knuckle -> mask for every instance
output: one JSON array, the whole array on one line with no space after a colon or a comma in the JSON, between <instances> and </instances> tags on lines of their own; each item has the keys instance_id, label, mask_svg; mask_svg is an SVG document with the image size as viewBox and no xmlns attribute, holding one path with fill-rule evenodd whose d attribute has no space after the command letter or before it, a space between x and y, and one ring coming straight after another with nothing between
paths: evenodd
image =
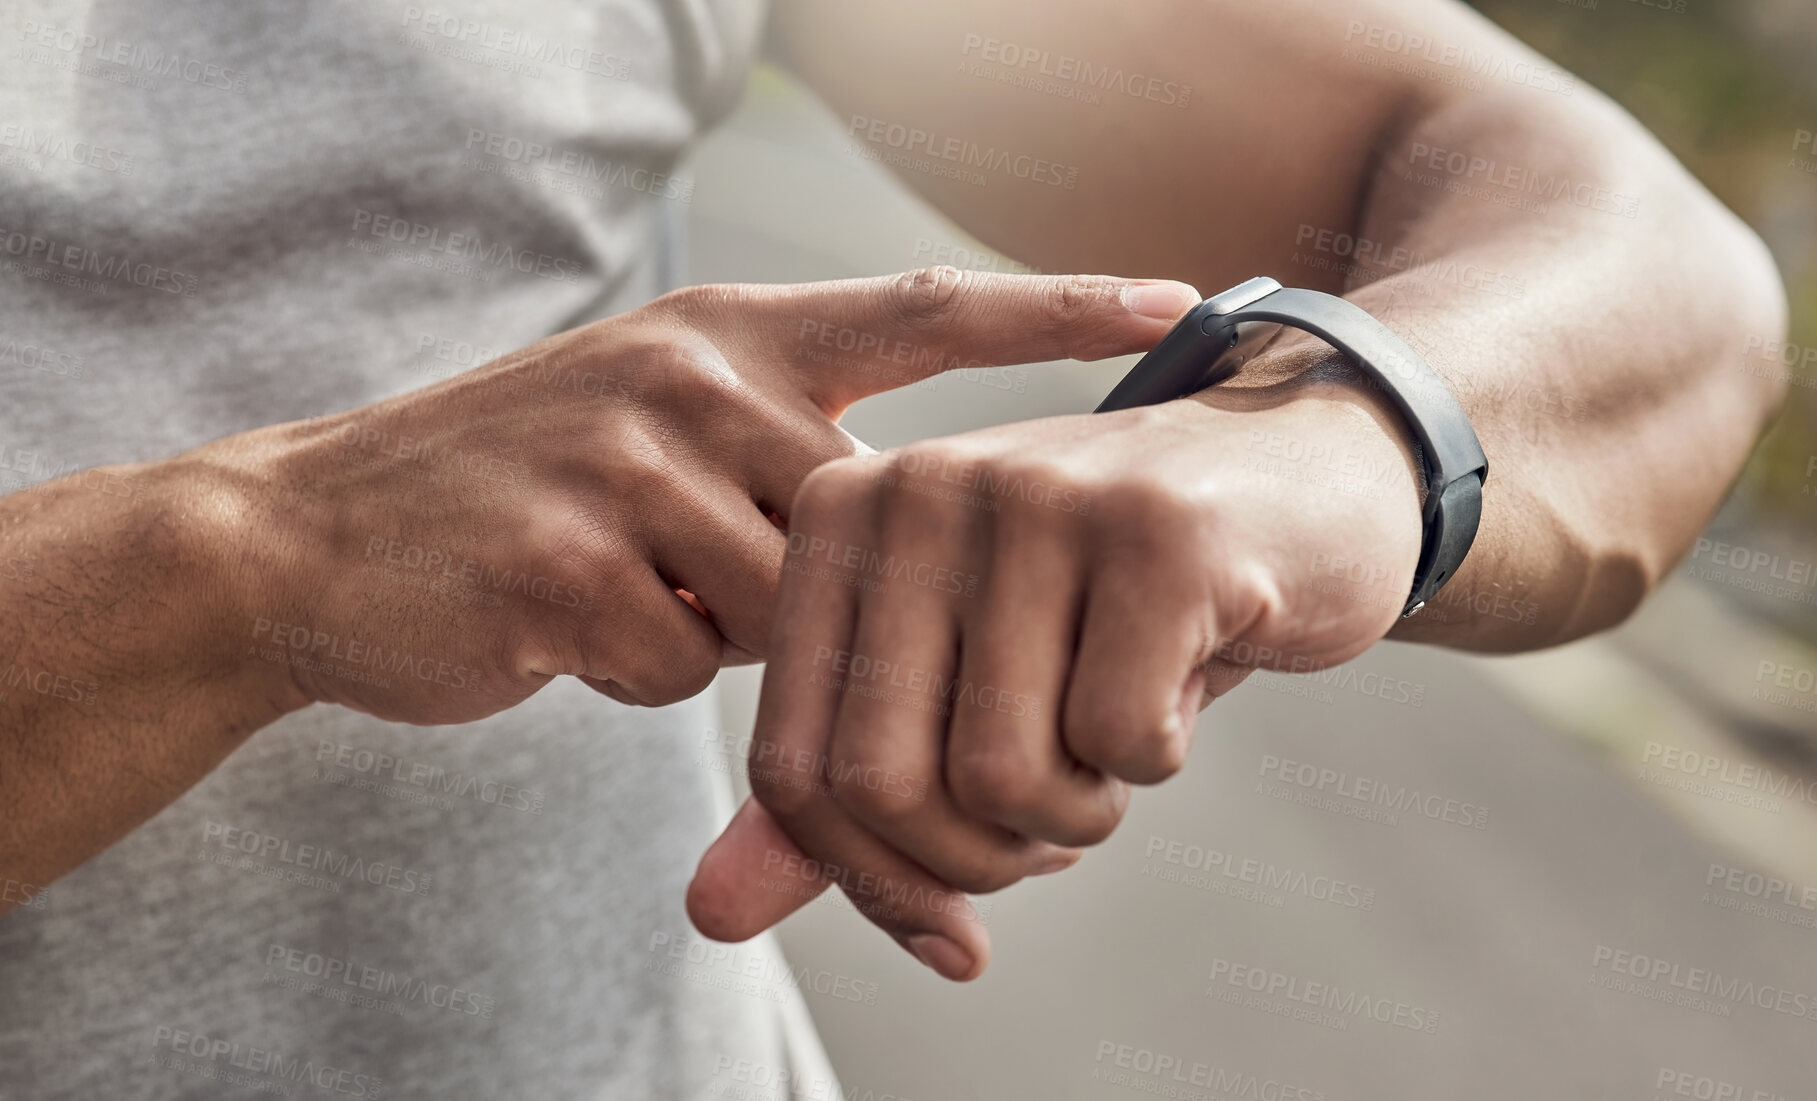
<instances>
[{"instance_id":1,"label":"knuckle","mask_svg":"<svg viewBox=\"0 0 1817 1101\"><path fill-rule=\"evenodd\" d=\"M740 398L743 387L738 376L715 346L702 339L678 339L658 344L642 353L650 388L663 400L690 413L695 418L710 420L723 411L728 404Z\"/></svg>"},{"instance_id":2,"label":"knuckle","mask_svg":"<svg viewBox=\"0 0 1817 1101\"><path fill-rule=\"evenodd\" d=\"M1096 533L1106 546L1127 552L1128 559L1199 571L1207 563L1216 563L1230 552L1219 540L1216 505L1152 478L1140 477L1124 480L1095 494L1092 508Z\"/></svg>"},{"instance_id":3,"label":"knuckle","mask_svg":"<svg viewBox=\"0 0 1817 1101\"><path fill-rule=\"evenodd\" d=\"M1141 737L1135 727L1115 705L1103 700L1069 702L1064 722L1063 741L1079 760L1102 769L1107 768L1128 753L1130 743Z\"/></svg>"},{"instance_id":4,"label":"knuckle","mask_svg":"<svg viewBox=\"0 0 1817 1101\"><path fill-rule=\"evenodd\" d=\"M1104 328L1101 323L1108 307L1119 306L1121 291L1118 284L1106 278L1078 275L1055 277L1043 294L1040 309L1048 328L1061 336L1065 357L1088 360L1098 358L1102 353Z\"/></svg>"},{"instance_id":5,"label":"knuckle","mask_svg":"<svg viewBox=\"0 0 1817 1101\"><path fill-rule=\"evenodd\" d=\"M862 461L838 460L817 467L803 478L795 496L790 517L792 526L822 524L842 518L859 505L868 490L869 483Z\"/></svg>"},{"instance_id":6,"label":"knuckle","mask_svg":"<svg viewBox=\"0 0 1817 1101\"><path fill-rule=\"evenodd\" d=\"M948 768L948 785L956 802L970 814L993 821L1019 820L1040 805L1040 794L1032 768L1017 755L997 750L955 756Z\"/></svg>"},{"instance_id":7,"label":"knuckle","mask_svg":"<svg viewBox=\"0 0 1817 1101\"><path fill-rule=\"evenodd\" d=\"M1120 293L1119 285L1105 278L1082 275L1064 275L1051 278L1040 303L1047 320L1060 327L1074 327L1092 322L1101 308L1108 304L1116 304Z\"/></svg>"},{"instance_id":8,"label":"knuckle","mask_svg":"<svg viewBox=\"0 0 1817 1101\"><path fill-rule=\"evenodd\" d=\"M774 817L785 824L796 820L809 811L819 797L816 792L817 778L803 773L774 760L761 759L755 746L747 765L747 774L753 795Z\"/></svg>"},{"instance_id":9,"label":"knuckle","mask_svg":"<svg viewBox=\"0 0 1817 1101\"><path fill-rule=\"evenodd\" d=\"M652 312L692 319L698 319L723 309L741 300L747 289L741 284L696 284L677 288L667 292L650 302L647 308Z\"/></svg>"},{"instance_id":10,"label":"knuckle","mask_svg":"<svg viewBox=\"0 0 1817 1101\"><path fill-rule=\"evenodd\" d=\"M896 774L886 764L836 756L831 764L832 784L836 801L853 811L858 817L869 822L894 824L914 816L920 808L916 802L900 793L886 788L876 777Z\"/></svg>"},{"instance_id":11,"label":"knuckle","mask_svg":"<svg viewBox=\"0 0 1817 1101\"><path fill-rule=\"evenodd\" d=\"M1136 783L1157 783L1177 773L1185 764L1184 739L1170 732L1167 715L1144 715L1131 706L1108 703L1087 703L1069 713L1065 733L1066 746L1081 760L1112 775Z\"/></svg>"},{"instance_id":12,"label":"knuckle","mask_svg":"<svg viewBox=\"0 0 1817 1101\"><path fill-rule=\"evenodd\" d=\"M803 413L773 400L753 400L744 415L751 423L750 438L770 449L769 454L789 469L798 471L795 480L796 487L811 472L828 463L860 457L866 453L857 439L820 415Z\"/></svg>"},{"instance_id":13,"label":"knuckle","mask_svg":"<svg viewBox=\"0 0 1817 1101\"><path fill-rule=\"evenodd\" d=\"M995 473L997 485L1018 514L1059 522L1070 516L1077 508L1076 501L1090 498L1090 479L1073 464L1056 456L1030 456L1002 463Z\"/></svg>"},{"instance_id":14,"label":"knuckle","mask_svg":"<svg viewBox=\"0 0 1817 1101\"><path fill-rule=\"evenodd\" d=\"M919 328L934 326L949 319L970 276L962 270L949 265L936 265L902 273L891 288L890 307L896 319L908 327Z\"/></svg>"},{"instance_id":15,"label":"knuckle","mask_svg":"<svg viewBox=\"0 0 1817 1101\"><path fill-rule=\"evenodd\" d=\"M652 498L667 505L676 500L695 500L699 494L688 486L684 463L689 455L688 445L672 429L651 418L619 421L574 459L575 470L605 490L581 506L598 519L596 527L627 532L648 528L653 515L647 510Z\"/></svg>"},{"instance_id":16,"label":"knuckle","mask_svg":"<svg viewBox=\"0 0 1817 1101\"><path fill-rule=\"evenodd\" d=\"M623 500L669 499L682 478L676 462L662 442L646 436L640 439L624 439L609 465L607 481Z\"/></svg>"},{"instance_id":17,"label":"knuckle","mask_svg":"<svg viewBox=\"0 0 1817 1101\"><path fill-rule=\"evenodd\" d=\"M1135 477L1119 481L1102 494L1100 521L1105 529L1137 538L1161 538L1179 533L1191 520L1182 492L1158 479L1146 477Z\"/></svg>"},{"instance_id":18,"label":"knuckle","mask_svg":"<svg viewBox=\"0 0 1817 1101\"><path fill-rule=\"evenodd\" d=\"M1187 747L1184 737L1162 733L1149 740L1138 758L1126 763L1122 777L1134 783L1157 784L1177 775L1185 766L1187 758Z\"/></svg>"},{"instance_id":19,"label":"knuckle","mask_svg":"<svg viewBox=\"0 0 1817 1101\"><path fill-rule=\"evenodd\" d=\"M497 652L495 661L514 678L527 682L538 676L553 676L567 673L584 674L587 670L583 649L570 632L558 629L554 620L544 617L509 620L506 628L497 633Z\"/></svg>"},{"instance_id":20,"label":"knuckle","mask_svg":"<svg viewBox=\"0 0 1817 1101\"><path fill-rule=\"evenodd\" d=\"M1012 862L975 858L968 861L957 862L953 866L935 869L945 881L958 890L971 895L990 894L1013 885L1023 879L1025 874Z\"/></svg>"},{"instance_id":21,"label":"knuckle","mask_svg":"<svg viewBox=\"0 0 1817 1101\"><path fill-rule=\"evenodd\" d=\"M662 706L691 698L706 689L718 673L719 655L716 648L703 639L691 637L675 640L667 651L656 656L659 660L640 670L615 678L625 683L653 706Z\"/></svg>"},{"instance_id":22,"label":"knuckle","mask_svg":"<svg viewBox=\"0 0 1817 1101\"><path fill-rule=\"evenodd\" d=\"M1122 808L1114 808L1103 813L1083 817L1077 820L1067 822L1050 840L1063 845L1082 848L1095 846L1109 839L1120 823L1123 815Z\"/></svg>"},{"instance_id":23,"label":"knuckle","mask_svg":"<svg viewBox=\"0 0 1817 1101\"><path fill-rule=\"evenodd\" d=\"M882 455L887 463L881 483L895 508L913 501L925 506L936 505L937 499L920 490L931 484L946 483L958 489L980 488L988 480L983 465L985 458L954 441L928 441L893 449Z\"/></svg>"}]
</instances>

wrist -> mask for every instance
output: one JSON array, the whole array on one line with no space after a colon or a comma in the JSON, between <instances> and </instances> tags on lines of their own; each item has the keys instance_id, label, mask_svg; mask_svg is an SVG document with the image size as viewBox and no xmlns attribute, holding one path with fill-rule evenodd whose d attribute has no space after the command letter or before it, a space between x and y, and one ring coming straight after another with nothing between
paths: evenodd
<instances>
[{"instance_id":1,"label":"wrist","mask_svg":"<svg viewBox=\"0 0 1817 1101\"><path fill-rule=\"evenodd\" d=\"M1243 386L1215 385L1188 398L1229 418L1243 448L1240 465L1262 481L1256 492L1269 501L1279 524L1291 513L1303 516L1300 524L1285 524L1291 536L1276 552L1279 586L1298 618L1306 622L1342 621L1363 628L1357 614L1365 610L1370 642L1392 629L1409 594L1425 536L1422 511L1425 470L1408 424L1388 396L1344 357L1321 345L1286 356L1257 357ZM1334 575L1334 565L1345 563L1368 574L1366 585Z\"/></svg>"},{"instance_id":2,"label":"wrist","mask_svg":"<svg viewBox=\"0 0 1817 1101\"><path fill-rule=\"evenodd\" d=\"M300 493L283 488L283 445L270 428L225 439L157 465L145 475L163 492L153 497L170 503L148 522L168 529L163 537L176 542L169 556L178 571L172 590L184 593L191 606L190 624L199 653L210 654L221 674L239 682L284 715L312 703L272 635L271 623L303 623L301 595L314 590L301 529L311 511Z\"/></svg>"},{"instance_id":3,"label":"wrist","mask_svg":"<svg viewBox=\"0 0 1817 1101\"><path fill-rule=\"evenodd\" d=\"M1256 431L1295 432L1303 447L1313 450L1335 471L1366 470L1372 483L1394 486L1396 500L1411 494L1411 523L1419 530L1419 506L1424 502L1425 468L1407 421L1378 385L1341 354L1313 339L1255 357L1229 380L1191 395L1188 399L1219 410L1250 415L1257 421Z\"/></svg>"}]
</instances>

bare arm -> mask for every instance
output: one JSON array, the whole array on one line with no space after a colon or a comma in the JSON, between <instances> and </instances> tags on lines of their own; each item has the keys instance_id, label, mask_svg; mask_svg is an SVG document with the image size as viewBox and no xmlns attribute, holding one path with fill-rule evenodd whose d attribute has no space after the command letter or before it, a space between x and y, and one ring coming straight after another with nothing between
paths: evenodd
<instances>
[{"instance_id":1,"label":"bare arm","mask_svg":"<svg viewBox=\"0 0 1817 1101\"><path fill-rule=\"evenodd\" d=\"M921 443L872 459L828 463L805 483L790 520L811 541L870 548L893 561L944 562L986 579L979 596L853 592L786 575L754 733L751 801L704 859L689 899L697 926L727 940L752 936L836 880L865 914L943 976L967 980L985 969L990 940L968 911L891 902L995 889L1061 867L1116 828L1132 785L1163 781L1184 764L1197 710L1258 668L1307 673L1350 660L1387 634L1491 651L1542 647L1612 625L1633 609L1706 523L1779 400L1778 384L1741 368L1748 341L1777 343L1786 320L1783 290L1761 243L1612 104L1450 0L1237 3L1233 0L783 0L776 31L783 54L844 120L850 137L988 243L1048 270L1142 270L1186 280L1211 293L1256 274L1348 295L1425 354L1465 404L1491 462L1481 530L1465 565L1416 619L1398 621L1420 547L1417 468L1399 417L1330 350L1303 336L1275 341L1226 386L1146 409L1024 422ZM1000 489L987 511L941 500L952 483ZM915 777L914 796L853 780L873 775ZM752 867L806 870L782 891Z\"/></svg>"},{"instance_id":2,"label":"bare arm","mask_svg":"<svg viewBox=\"0 0 1817 1101\"><path fill-rule=\"evenodd\" d=\"M767 639L784 540L766 515L785 512L800 480L818 465L860 449L834 422L852 401L981 353L1018 361L1124 354L1152 345L1187 304L1189 288L1164 283L1166 316L1145 316L1124 305L1125 281L1003 276L948 295L953 288L916 274L794 286L703 286L678 291L642 308L544 341L437 385L335 416L256 429L162 462L95 469L0 499L0 914L174 802L257 729L314 702L337 703L393 721L435 724L473 721L519 703L558 675L574 675L620 702L657 706L699 693L726 662L750 661ZM800 356L803 320L936 351L935 363L855 371ZM934 298L959 312L929 317Z\"/></svg>"},{"instance_id":3,"label":"bare arm","mask_svg":"<svg viewBox=\"0 0 1817 1101\"><path fill-rule=\"evenodd\" d=\"M1710 516L1778 403L1781 386L1740 368L1748 336L1775 342L1785 326L1783 289L1764 247L1623 111L1462 6L1445 0L1368 0L1362 3L1063 0L784 1L776 34L788 62L832 104L858 144L944 166L986 150L1039 158L1073 174L1070 188L976 167L984 183L907 170L903 179L988 243L1044 269L1161 272L1211 292L1257 274L1347 295L1410 340L1452 384L1482 438L1492 471L1477 545L1446 596L1394 635L1482 649L1517 649L1563 641L1619 621L1686 549ZM1253 363L1238 384L1264 385L1297 374L1318 351L1287 340ZM934 136L909 149L896 125Z\"/></svg>"},{"instance_id":4,"label":"bare arm","mask_svg":"<svg viewBox=\"0 0 1817 1101\"><path fill-rule=\"evenodd\" d=\"M0 877L14 886L0 897L0 913L18 903L180 795L255 730L305 703L282 667L244 660L247 633L232 631L235 607L250 606L265 570L247 558L229 566L218 552L243 528L274 521L206 472L206 464L175 461L166 464L101 468L0 499L0 557L8 566L0 592L0 808Z\"/></svg>"}]
</instances>

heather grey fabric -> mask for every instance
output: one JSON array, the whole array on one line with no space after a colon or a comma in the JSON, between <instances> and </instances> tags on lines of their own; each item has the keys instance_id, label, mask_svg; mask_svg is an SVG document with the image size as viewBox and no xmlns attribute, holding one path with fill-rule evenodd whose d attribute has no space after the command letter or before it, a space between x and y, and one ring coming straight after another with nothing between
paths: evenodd
<instances>
[{"instance_id":1,"label":"heather grey fabric","mask_svg":"<svg viewBox=\"0 0 1817 1101\"><path fill-rule=\"evenodd\" d=\"M345 409L414 387L647 295L654 210L686 207L691 187L668 174L677 152L735 103L763 14L756 0L474 0L363 4L304 0L21 0L0 10L0 490L9 491L77 468L166 455L241 429ZM692 935L680 904L687 875L730 805L722 773L701 764L717 716L710 695L657 713L623 708L570 680L493 720L458 728L412 728L318 707L262 731L179 803L0 923L0 1096L33 1099L286 1096L620 1098L726 1097L736 1065L823 1089L830 1078L784 964L770 940L711 957ZM138 492L132 484L96 482L95 492Z\"/></svg>"}]
</instances>

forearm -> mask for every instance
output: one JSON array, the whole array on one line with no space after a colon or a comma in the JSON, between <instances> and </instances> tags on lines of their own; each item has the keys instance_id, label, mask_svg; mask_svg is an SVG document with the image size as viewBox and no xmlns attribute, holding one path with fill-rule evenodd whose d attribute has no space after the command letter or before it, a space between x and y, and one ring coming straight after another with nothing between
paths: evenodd
<instances>
[{"instance_id":1,"label":"forearm","mask_svg":"<svg viewBox=\"0 0 1817 1101\"><path fill-rule=\"evenodd\" d=\"M1038 155L1075 173L1064 187L992 175L981 184L910 170L902 177L988 242L1047 270L1101 270L1175 276L1211 293L1256 274L1349 296L1421 350L1457 392L1491 459L1482 529L1462 573L1395 636L1496 651L1546 645L1611 625L1632 609L1706 523L1777 403L1777 385L1741 369L1747 337L1776 342L1784 323L1784 295L1766 250L1629 116L1460 5L1422 0L1124 5L1088 0L835 4L827 0L788 0L778 35L790 60L832 104L858 144L889 147L894 124L924 132L927 160L953 147ZM969 70L993 57L997 69L1079 90L1083 66L1162 81L1160 99L1111 94L1092 106ZM1227 386L1268 384L1307 364L1306 341L1284 340ZM1477 59L1456 67L1426 57Z\"/></svg>"},{"instance_id":2,"label":"forearm","mask_svg":"<svg viewBox=\"0 0 1817 1101\"><path fill-rule=\"evenodd\" d=\"M1558 643L1620 622L1689 547L1728 489L1780 400L1781 384L1741 369L1747 337L1777 342L1785 324L1784 292L1765 248L1637 125L1591 90L1580 86L1570 101L1530 93L1460 97L1385 135L1356 228L1307 226L1296 231L1297 260L1328 261L1346 271L1347 294L1418 348L1450 385L1469 415L1491 461L1482 525L1465 567L1421 614L1397 627L1393 636L1493 651Z\"/></svg>"},{"instance_id":3,"label":"forearm","mask_svg":"<svg viewBox=\"0 0 1817 1101\"><path fill-rule=\"evenodd\" d=\"M254 731L302 704L283 668L249 657L250 629L233 616L259 572L252 563L222 563L215 556L229 526L259 520L200 463L181 459L164 463L95 469L0 499L0 720L0 881L14 886L0 893L0 913L95 854L179 797Z\"/></svg>"}]
</instances>

